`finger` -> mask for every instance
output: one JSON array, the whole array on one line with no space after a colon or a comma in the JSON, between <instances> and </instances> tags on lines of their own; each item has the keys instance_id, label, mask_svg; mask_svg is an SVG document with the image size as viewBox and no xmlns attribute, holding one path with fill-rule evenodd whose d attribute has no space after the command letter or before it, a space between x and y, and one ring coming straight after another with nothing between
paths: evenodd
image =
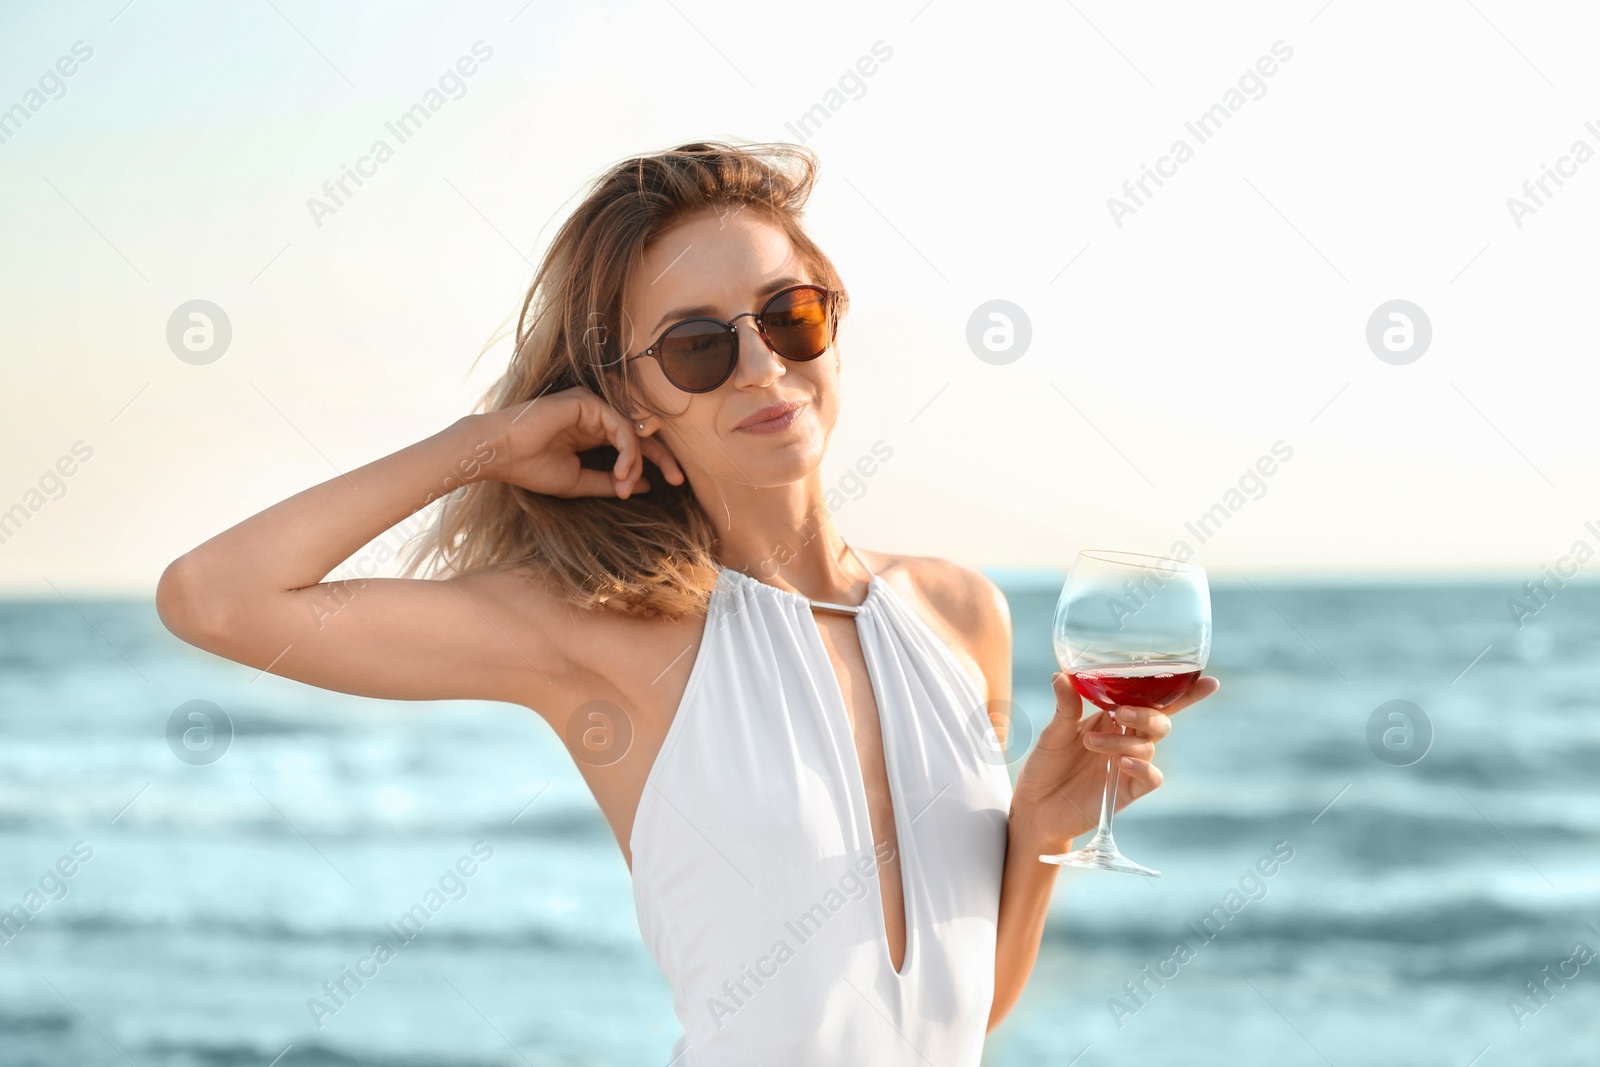
<instances>
[{"instance_id":1,"label":"finger","mask_svg":"<svg viewBox=\"0 0 1600 1067\"><path fill-rule=\"evenodd\" d=\"M612 491L620 499L627 499L636 493L649 491L652 485L644 476L644 461L647 449L660 446L658 442L638 432L633 422L624 418L615 409L603 404L602 416L611 428L619 456L613 470L615 481Z\"/></svg>"},{"instance_id":2,"label":"finger","mask_svg":"<svg viewBox=\"0 0 1600 1067\"><path fill-rule=\"evenodd\" d=\"M1035 747L1047 750L1065 750L1080 734L1084 725L1083 713L1084 707L1082 699L1064 673L1057 673L1052 678L1052 687L1055 693L1056 703L1054 715L1041 731L1035 743Z\"/></svg>"},{"instance_id":3,"label":"finger","mask_svg":"<svg viewBox=\"0 0 1600 1067\"><path fill-rule=\"evenodd\" d=\"M615 496L617 492L617 484L611 474L605 471L584 468L580 470L576 483L565 495L572 497Z\"/></svg>"},{"instance_id":4,"label":"finger","mask_svg":"<svg viewBox=\"0 0 1600 1067\"><path fill-rule=\"evenodd\" d=\"M1219 680L1210 676L1201 676L1181 698L1163 709L1165 713L1169 715L1174 714L1203 699L1217 692L1220 688Z\"/></svg>"},{"instance_id":5,"label":"finger","mask_svg":"<svg viewBox=\"0 0 1600 1067\"><path fill-rule=\"evenodd\" d=\"M1081 737L1084 746L1097 754L1130 757L1141 760L1153 759L1155 742L1135 735L1122 735L1107 733L1087 732Z\"/></svg>"},{"instance_id":6,"label":"finger","mask_svg":"<svg viewBox=\"0 0 1600 1067\"><path fill-rule=\"evenodd\" d=\"M1128 801L1145 795L1160 787L1164 780L1162 772L1149 761L1136 759L1122 765L1119 786L1119 794L1126 792Z\"/></svg>"},{"instance_id":7,"label":"finger","mask_svg":"<svg viewBox=\"0 0 1600 1067\"><path fill-rule=\"evenodd\" d=\"M638 462L639 447L637 438L632 427L612 408L597 398L596 402L600 405L600 417L606 429L608 438L619 454L613 468L613 473L617 483L616 494L623 497L622 489L636 478L639 472L633 469Z\"/></svg>"},{"instance_id":8,"label":"finger","mask_svg":"<svg viewBox=\"0 0 1600 1067\"><path fill-rule=\"evenodd\" d=\"M1052 687L1056 696L1057 712L1070 719L1080 733L1086 729L1093 728L1104 722L1104 711L1085 702L1081 695L1073 685L1069 675L1064 671L1060 671L1052 676Z\"/></svg>"},{"instance_id":9,"label":"finger","mask_svg":"<svg viewBox=\"0 0 1600 1067\"><path fill-rule=\"evenodd\" d=\"M1072 684L1070 679L1064 671L1058 671L1052 677L1052 687L1056 700L1056 711L1075 723L1080 722L1084 707L1083 699Z\"/></svg>"},{"instance_id":10,"label":"finger","mask_svg":"<svg viewBox=\"0 0 1600 1067\"><path fill-rule=\"evenodd\" d=\"M1140 735L1155 741L1163 739L1171 733L1171 721L1169 716L1157 709L1132 706L1118 706L1108 714L1117 723Z\"/></svg>"},{"instance_id":11,"label":"finger","mask_svg":"<svg viewBox=\"0 0 1600 1067\"><path fill-rule=\"evenodd\" d=\"M612 479L620 478L627 447L622 425L615 411L600 398L582 387L575 387L571 391L573 400L578 406L578 413L571 431L575 451L583 451L610 444L619 453L611 469ZM588 485L593 480L580 475L580 484ZM614 492L614 486L605 490L608 494Z\"/></svg>"},{"instance_id":12,"label":"finger","mask_svg":"<svg viewBox=\"0 0 1600 1067\"><path fill-rule=\"evenodd\" d=\"M682 484L686 480L686 476L676 458L666 446L652 435L641 437L641 445L645 454L654 462L672 484Z\"/></svg>"},{"instance_id":13,"label":"finger","mask_svg":"<svg viewBox=\"0 0 1600 1067\"><path fill-rule=\"evenodd\" d=\"M648 484L642 475L631 480L625 479L619 479L614 482L612 493L619 499L627 499L636 493L648 490Z\"/></svg>"},{"instance_id":14,"label":"finger","mask_svg":"<svg viewBox=\"0 0 1600 1067\"><path fill-rule=\"evenodd\" d=\"M588 469L581 469L576 483L565 495L571 497L591 497L596 496L626 498L636 493L647 492L651 489L651 483L641 475L630 482L624 482L617 480L612 472Z\"/></svg>"}]
</instances>

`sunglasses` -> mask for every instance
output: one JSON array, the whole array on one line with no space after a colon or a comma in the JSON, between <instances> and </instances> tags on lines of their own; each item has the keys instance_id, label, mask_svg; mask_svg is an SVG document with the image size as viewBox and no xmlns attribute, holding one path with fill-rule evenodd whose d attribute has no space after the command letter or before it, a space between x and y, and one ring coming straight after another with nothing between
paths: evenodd
<instances>
[{"instance_id":1,"label":"sunglasses","mask_svg":"<svg viewBox=\"0 0 1600 1067\"><path fill-rule=\"evenodd\" d=\"M714 390L730 378L738 362L739 336L733 321L694 316L669 326L649 349L625 359L655 358L669 382L684 392L702 393ZM832 342L837 331L836 292L814 285L798 285L775 293L758 312L746 312L733 318L753 317L760 338L780 357L799 363L820 357Z\"/></svg>"}]
</instances>

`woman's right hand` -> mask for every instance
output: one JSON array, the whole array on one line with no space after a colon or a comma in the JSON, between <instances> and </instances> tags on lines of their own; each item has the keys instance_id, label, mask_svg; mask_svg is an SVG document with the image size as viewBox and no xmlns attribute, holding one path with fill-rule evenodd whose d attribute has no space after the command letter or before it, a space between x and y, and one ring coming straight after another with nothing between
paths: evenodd
<instances>
[{"instance_id":1,"label":"woman's right hand","mask_svg":"<svg viewBox=\"0 0 1600 1067\"><path fill-rule=\"evenodd\" d=\"M683 485L686 476L669 449L654 437L640 434L630 422L594 392L583 386L576 386L522 403L474 417L482 421L478 428L494 449L493 456L481 468L481 476L502 480L540 494L561 497L614 496L625 499L634 492L650 490L650 484L643 476L643 458L651 459L672 484ZM619 454L612 472L583 468L578 453L607 444L615 447Z\"/></svg>"}]
</instances>

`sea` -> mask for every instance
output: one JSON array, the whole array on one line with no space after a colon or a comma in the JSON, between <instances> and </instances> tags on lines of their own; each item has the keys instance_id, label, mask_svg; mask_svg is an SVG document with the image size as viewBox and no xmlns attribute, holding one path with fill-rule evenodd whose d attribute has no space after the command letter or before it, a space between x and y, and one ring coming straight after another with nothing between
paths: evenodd
<instances>
[{"instance_id":1,"label":"sea","mask_svg":"<svg viewBox=\"0 0 1600 1067\"><path fill-rule=\"evenodd\" d=\"M501 703L381 701L328 692L228 662L185 645L162 628L151 600L60 598L0 601L0 983L0 1065L7 1067L663 1067L677 1031L669 988L639 938L627 870L614 840L555 733L531 712ZM1061 869L1035 970L1021 1001L986 1041L983 1067L1179 1064L1595 1067L1600 1047L1600 588L1573 582L1531 603L1519 579L1299 582L1264 578L1213 582L1215 695L1178 714L1157 759L1166 783L1117 815L1117 844L1161 878ZM1060 574L994 570L1013 608L1016 716L1013 776L1052 706L1050 629Z\"/></svg>"}]
</instances>

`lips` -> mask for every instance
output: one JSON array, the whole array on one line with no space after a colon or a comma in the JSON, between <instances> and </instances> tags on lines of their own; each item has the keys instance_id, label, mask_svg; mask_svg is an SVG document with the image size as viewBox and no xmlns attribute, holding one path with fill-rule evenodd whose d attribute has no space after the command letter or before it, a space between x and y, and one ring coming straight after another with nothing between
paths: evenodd
<instances>
[{"instance_id":1,"label":"lips","mask_svg":"<svg viewBox=\"0 0 1600 1067\"><path fill-rule=\"evenodd\" d=\"M748 429L764 423L779 419L796 411L804 406L803 402L792 401L771 405L756 412L735 427L741 429Z\"/></svg>"}]
</instances>

